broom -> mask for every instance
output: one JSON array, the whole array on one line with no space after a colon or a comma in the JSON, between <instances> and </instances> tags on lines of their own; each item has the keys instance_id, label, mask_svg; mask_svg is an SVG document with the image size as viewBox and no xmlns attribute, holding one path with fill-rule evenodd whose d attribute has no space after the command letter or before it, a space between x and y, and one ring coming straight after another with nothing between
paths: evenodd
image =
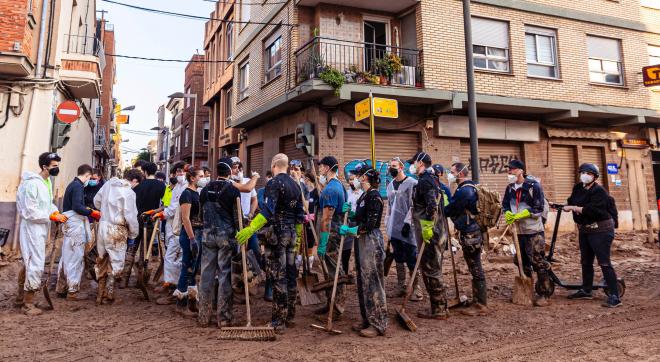
<instances>
[{"instance_id":1,"label":"broom","mask_svg":"<svg viewBox=\"0 0 660 362\"><path fill-rule=\"evenodd\" d=\"M417 326L413 321L407 314L405 309L408 302L412 294L414 281L417 274L418 270L425 247L426 242L422 241L421 246L419 249L415 266L413 271L412 276L409 281L407 286L406 293L402 306L399 308L395 308L399 320L403 327L408 329L413 332L417 331Z\"/></svg>"},{"instance_id":2,"label":"broom","mask_svg":"<svg viewBox=\"0 0 660 362\"><path fill-rule=\"evenodd\" d=\"M521 256L522 250L517 234L517 228L515 223L512 223L512 229L513 237L515 244L519 275L515 277L512 298L512 303L525 306L530 306L533 304L532 297L533 293L532 280L524 274Z\"/></svg>"},{"instance_id":3,"label":"broom","mask_svg":"<svg viewBox=\"0 0 660 362\"><path fill-rule=\"evenodd\" d=\"M246 252L246 246L241 244L242 269L245 296L246 314L247 322L245 327L226 327L220 329L219 339L226 340L253 341L274 341L276 338L274 328L270 326L256 327L252 326L251 321L251 313L247 271ZM241 211L240 198L236 198L237 205L239 229L243 229L243 223Z\"/></svg>"}]
</instances>

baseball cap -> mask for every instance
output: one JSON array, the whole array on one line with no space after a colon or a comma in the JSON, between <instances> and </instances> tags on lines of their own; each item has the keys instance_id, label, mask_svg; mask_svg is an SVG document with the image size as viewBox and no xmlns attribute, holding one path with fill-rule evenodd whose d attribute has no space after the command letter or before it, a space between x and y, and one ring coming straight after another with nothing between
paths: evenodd
<instances>
[{"instance_id":1,"label":"baseball cap","mask_svg":"<svg viewBox=\"0 0 660 362\"><path fill-rule=\"evenodd\" d=\"M510 161L508 165L509 169L520 169L524 170L525 169L525 165L524 164L521 160L515 159L514 159Z\"/></svg>"}]
</instances>

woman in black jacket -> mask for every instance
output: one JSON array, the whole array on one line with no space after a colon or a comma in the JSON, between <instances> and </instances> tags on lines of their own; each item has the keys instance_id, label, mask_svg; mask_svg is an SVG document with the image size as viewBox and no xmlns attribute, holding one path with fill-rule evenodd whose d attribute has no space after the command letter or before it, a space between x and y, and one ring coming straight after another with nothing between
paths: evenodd
<instances>
[{"instance_id":1,"label":"woman in black jacket","mask_svg":"<svg viewBox=\"0 0 660 362\"><path fill-rule=\"evenodd\" d=\"M579 166L580 182L575 185L564 209L573 212L573 218L579 229L579 242L583 281L582 288L567 298L572 299L592 299L592 292L594 273L593 262L596 257L609 290L609 296L603 306L614 308L621 305L617 285L617 277L610 260L611 247L614 237L615 222L610 212L610 197L607 191L600 185L596 181L599 176L599 171L597 165L586 163Z\"/></svg>"}]
</instances>

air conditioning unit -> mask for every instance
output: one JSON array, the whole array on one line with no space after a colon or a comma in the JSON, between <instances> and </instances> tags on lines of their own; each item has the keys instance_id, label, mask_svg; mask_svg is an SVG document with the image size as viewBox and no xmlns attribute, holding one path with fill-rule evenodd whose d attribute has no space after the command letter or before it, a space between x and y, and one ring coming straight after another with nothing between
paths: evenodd
<instances>
[{"instance_id":1,"label":"air conditioning unit","mask_svg":"<svg viewBox=\"0 0 660 362\"><path fill-rule=\"evenodd\" d=\"M98 107L97 105L96 112L96 116L97 118L101 118L103 114L103 106L99 105Z\"/></svg>"}]
</instances>

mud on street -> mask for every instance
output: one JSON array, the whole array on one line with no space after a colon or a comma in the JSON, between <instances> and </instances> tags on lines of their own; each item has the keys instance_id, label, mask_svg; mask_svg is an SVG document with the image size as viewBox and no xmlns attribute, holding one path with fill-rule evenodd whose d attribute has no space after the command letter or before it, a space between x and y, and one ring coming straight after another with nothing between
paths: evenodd
<instances>
[{"instance_id":1,"label":"mud on street","mask_svg":"<svg viewBox=\"0 0 660 362\"><path fill-rule=\"evenodd\" d=\"M317 306L298 307L295 328L289 329L274 342L231 342L217 340L217 328L198 328L194 319L186 319L174 314L174 306L160 306L143 300L140 291L133 288L118 290L123 303L96 307L92 299L82 302L70 302L54 297L55 310L30 319L13 307L19 261L6 260L0 268L0 361L151 360L164 361L246 360L253 361L283 360L292 361L317 360L484 361L503 360L660 361L660 247L645 242L645 234L619 233L614 241L612 259L619 277L624 277L627 286L622 308L610 309L600 307L604 293L598 290L593 301L568 301L566 290L557 287L548 308L519 307L509 302L516 269L504 256L490 252L483 257L488 283L490 315L483 317L465 317L452 310L449 320L432 322L413 317L419 332L411 333L398 324L394 307L400 305L402 298L388 298L389 327L385 338L362 339L349 329L359 317L355 285L347 286L347 313L335 325L344 334L332 336L308 327L316 322L311 311ZM572 234L563 234L559 240L553 270L563 279L577 282L580 278L579 253ZM265 324L270 318L271 304L255 297L252 310L254 324ZM457 262L462 293L469 295L470 277L459 250ZM445 253L444 280L451 300L454 294L449 254ZM409 314L414 316L419 308L428 308L426 299L420 303L409 303ZM237 323L244 322L244 305L235 305ZM396 274L393 267L387 281L388 291L395 285ZM94 293L95 284L85 281L83 291ZM596 266L596 283L601 279L600 272ZM44 300L39 292L37 299Z\"/></svg>"}]
</instances>

